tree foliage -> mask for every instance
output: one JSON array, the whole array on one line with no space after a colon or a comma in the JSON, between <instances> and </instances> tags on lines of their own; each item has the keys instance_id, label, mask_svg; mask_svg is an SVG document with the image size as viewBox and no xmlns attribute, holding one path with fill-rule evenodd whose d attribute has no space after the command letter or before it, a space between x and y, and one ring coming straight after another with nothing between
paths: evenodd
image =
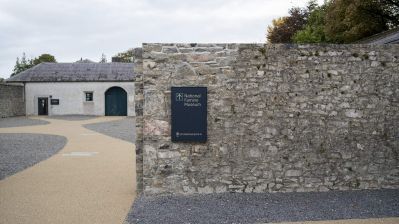
<instances>
[{"instance_id":1,"label":"tree foliage","mask_svg":"<svg viewBox=\"0 0 399 224\"><path fill-rule=\"evenodd\" d=\"M101 56L101 58L99 62L100 63L107 63L107 59L105 54L103 53Z\"/></svg>"},{"instance_id":2,"label":"tree foliage","mask_svg":"<svg viewBox=\"0 0 399 224\"><path fill-rule=\"evenodd\" d=\"M134 50L132 49L130 49L124 52L119 53L116 55L112 57L112 62L120 62L129 63L133 62L134 54Z\"/></svg>"},{"instance_id":3,"label":"tree foliage","mask_svg":"<svg viewBox=\"0 0 399 224\"><path fill-rule=\"evenodd\" d=\"M397 26L399 26L399 0L374 0L375 4L379 6L381 8L378 10L373 9L367 11L372 14L376 17L383 17L389 27L389 28L393 28Z\"/></svg>"},{"instance_id":4,"label":"tree foliage","mask_svg":"<svg viewBox=\"0 0 399 224\"><path fill-rule=\"evenodd\" d=\"M333 0L327 9L325 20L326 20L325 31L326 35L335 43L350 43L363 38L379 33L388 29L388 21L380 14L383 14L382 8L376 1L370 0Z\"/></svg>"},{"instance_id":5,"label":"tree foliage","mask_svg":"<svg viewBox=\"0 0 399 224\"><path fill-rule=\"evenodd\" d=\"M300 30L294 34L293 41L296 43L322 43L330 41L327 38L324 30L325 24L326 5L321 6L315 7L309 15L307 23L304 28L305 29Z\"/></svg>"},{"instance_id":6,"label":"tree foliage","mask_svg":"<svg viewBox=\"0 0 399 224\"><path fill-rule=\"evenodd\" d=\"M299 8L291 8L289 12L289 16L277 18L272 21L272 25L267 28L268 33L267 36L267 40L271 43L292 43L292 38L296 32L302 29L306 23L307 18L308 14L308 10Z\"/></svg>"},{"instance_id":7,"label":"tree foliage","mask_svg":"<svg viewBox=\"0 0 399 224\"><path fill-rule=\"evenodd\" d=\"M309 2L308 6L303 8L294 8L290 9L290 15L273 20L272 25L268 27L268 31L267 40L272 43L288 43L292 42L299 43L350 43L387 30L394 27L399 26L399 0L330 0L319 6L313 1Z\"/></svg>"},{"instance_id":8,"label":"tree foliage","mask_svg":"<svg viewBox=\"0 0 399 224\"><path fill-rule=\"evenodd\" d=\"M17 56L15 67L14 65L13 73L10 75L13 76L32 67L33 67L33 60L31 59L27 59L25 53L23 53L21 59L18 57Z\"/></svg>"},{"instance_id":9,"label":"tree foliage","mask_svg":"<svg viewBox=\"0 0 399 224\"><path fill-rule=\"evenodd\" d=\"M27 58L25 53L23 53L21 57L22 58L17 57L15 67L14 65L13 73L10 75L13 76L30 68L43 62L52 62L56 63L57 62L54 56L50 54L43 54L36 58L31 59Z\"/></svg>"},{"instance_id":10,"label":"tree foliage","mask_svg":"<svg viewBox=\"0 0 399 224\"><path fill-rule=\"evenodd\" d=\"M43 62L51 62L55 63L57 62L54 56L50 54L47 54L45 53L34 59L33 60L33 64L35 65L39 64Z\"/></svg>"}]
</instances>

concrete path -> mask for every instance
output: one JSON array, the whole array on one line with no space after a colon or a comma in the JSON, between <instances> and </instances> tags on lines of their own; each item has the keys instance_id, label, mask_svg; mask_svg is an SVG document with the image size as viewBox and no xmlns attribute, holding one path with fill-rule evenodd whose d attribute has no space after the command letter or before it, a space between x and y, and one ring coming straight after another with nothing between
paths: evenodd
<instances>
[{"instance_id":1,"label":"concrete path","mask_svg":"<svg viewBox=\"0 0 399 224\"><path fill-rule=\"evenodd\" d=\"M52 223L77 223L81 224L88 223L123 223L135 197L136 176L135 169L135 147L132 143L107 136L82 127L85 124L123 119L119 117L101 117L89 120L68 121L45 118L34 118L49 121L49 124L33 126L8 128L0 128L0 133L39 133L65 136L68 140L67 144L60 152L46 160L0 181L0 224L19 223L39 224Z\"/></svg>"}]
</instances>

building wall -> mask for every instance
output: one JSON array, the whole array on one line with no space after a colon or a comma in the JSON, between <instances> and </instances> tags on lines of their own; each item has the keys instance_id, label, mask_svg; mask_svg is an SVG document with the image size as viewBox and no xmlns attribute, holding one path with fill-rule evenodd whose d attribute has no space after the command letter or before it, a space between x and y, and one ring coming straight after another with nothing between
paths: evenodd
<instances>
[{"instance_id":1,"label":"building wall","mask_svg":"<svg viewBox=\"0 0 399 224\"><path fill-rule=\"evenodd\" d=\"M50 105L50 99L49 102L49 115L93 115L105 115L105 91L111 87L116 86L123 88L128 93L128 116L135 116L134 97L135 92L134 89L134 82L59 82L55 83L26 83L26 111L27 115L38 115L38 97L52 97L52 99L59 99L59 105ZM85 91L93 91L93 102L85 102Z\"/></svg>"},{"instance_id":2,"label":"building wall","mask_svg":"<svg viewBox=\"0 0 399 224\"><path fill-rule=\"evenodd\" d=\"M210 44L143 44L143 92L144 96L143 119L143 142L143 180L145 193L182 193L241 192L270 192L315 191L384 188L399 188L399 45L374 46L360 45L300 45ZM195 143L172 143L170 133L170 86L208 86L208 140L205 144Z\"/></svg>"},{"instance_id":3,"label":"building wall","mask_svg":"<svg viewBox=\"0 0 399 224\"><path fill-rule=\"evenodd\" d=\"M0 118L4 117L19 116L25 116L24 88L23 85L13 85L2 83L0 83Z\"/></svg>"}]
</instances>

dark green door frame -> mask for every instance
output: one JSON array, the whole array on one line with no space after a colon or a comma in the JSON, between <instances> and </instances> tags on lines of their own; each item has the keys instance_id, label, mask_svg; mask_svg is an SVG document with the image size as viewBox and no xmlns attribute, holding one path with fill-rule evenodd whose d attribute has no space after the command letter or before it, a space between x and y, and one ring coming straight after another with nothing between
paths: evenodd
<instances>
[{"instance_id":1,"label":"dark green door frame","mask_svg":"<svg viewBox=\"0 0 399 224\"><path fill-rule=\"evenodd\" d=\"M125 90L123 88L114 86L108 89L105 93L105 116L127 116L127 94Z\"/></svg>"}]
</instances>

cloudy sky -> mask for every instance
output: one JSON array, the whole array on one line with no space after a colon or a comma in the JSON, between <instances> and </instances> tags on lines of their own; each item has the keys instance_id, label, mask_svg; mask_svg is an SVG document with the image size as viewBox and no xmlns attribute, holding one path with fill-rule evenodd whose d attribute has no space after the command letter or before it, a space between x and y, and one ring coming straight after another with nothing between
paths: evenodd
<instances>
[{"instance_id":1,"label":"cloudy sky","mask_svg":"<svg viewBox=\"0 0 399 224\"><path fill-rule=\"evenodd\" d=\"M24 51L29 59L44 53L49 53L55 56L58 62L73 62L81 58L86 58L96 61L100 60L102 52L109 58L117 53L133 47L138 47L144 42L250 42L265 42L266 27L270 24L273 18L286 15L289 8L293 6L302 6L306 5L307 0L0 0L0 77L8 78L12 71L16 58L21 56Z\"/></svg>"}]
</instances>

